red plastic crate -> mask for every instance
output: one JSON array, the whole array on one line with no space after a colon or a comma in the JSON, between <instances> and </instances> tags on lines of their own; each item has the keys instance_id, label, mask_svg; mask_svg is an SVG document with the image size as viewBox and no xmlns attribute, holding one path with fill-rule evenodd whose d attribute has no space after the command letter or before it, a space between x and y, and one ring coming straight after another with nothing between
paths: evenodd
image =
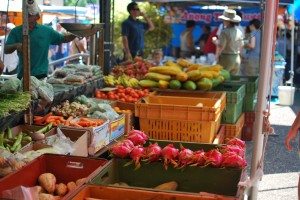
<instances>
[{"instance_id":1,"label":"red plastic crate","mask_svg":"<svg viewBox=\"0 0 300 200\"><path fill-rule=\"evenodd\" d=\"M75 181L81 178L87 178L86 181L92 179L101 169L106 163L108 161L104 159L94 159L83 157L61 155L49 154L45 154L35 159L25 166L19 170L13 173L8 175L0 180L0 196L4 190L8 190L14 188L18 186L32 187L38 185L37 181L40 174L48 172L54 174L57 180L57 183L67 183L71 181Z\"/></svg>"},{"instance_id":2,"label":"red plastic crate","mask_svg":"<svg viewBox=\"0 0 300 200\"><path fill-rule=\"evenodd\" d=\"M250 124L245 124L242 130L242 132L241 139L245 141L252 141L253 136L254 124L254 123Z\"/></svg>"},{"instance_id":3,"label":"red plastic crate","mask_svg":"<svg viewBox=\"0 0 300 200\"><path fill-rule=\"evenodd\" d=\"M245 124L253 124L255 120L255 112L245 112Z\"/></svg>"}]
</instances>

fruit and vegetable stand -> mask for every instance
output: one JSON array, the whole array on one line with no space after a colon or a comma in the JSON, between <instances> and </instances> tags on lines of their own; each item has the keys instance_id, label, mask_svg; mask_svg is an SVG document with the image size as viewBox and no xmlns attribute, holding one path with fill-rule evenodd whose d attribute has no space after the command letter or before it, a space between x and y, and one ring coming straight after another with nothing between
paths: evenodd
<instances>
[{"instance_id":1,"label":"fruit and vegetable stand","mask_svg":"<svg viewBox=\"0 0 300 200\"><path fill-rule=\"evenodd\" d=\"M116 66L112 73L103 78L105 86L111 88L104 88L101 77L86 82L81 77L69 76L66 71L57 71L50 84L54 90L51 104L33 117L34 128L30 125L14 127L10 125L6 125L0 138L0 176L0 195L5 198L20 199L32 198L37 199L121 199L125 197L129 199L155 199L238 199L243 197L245 187L239 185L246 180L245 142L239 139L253 134L255 139L260 136L254 135L254 126L262 128L261 117L256 110L262 111L262 99L257 98L261 91L257 89L262 86L257 77L231 76L221 65L207 66L195 64L183 59L165 63L166 66L153 66L139 58L129 63L124 63L124 67ZM37 95L46 99L50 97L37 89ZM268 0L268 8L277 5ZM136 121L138 120L140 130L132 129L131 126L138 127ZM78 69L87 69L81 65ZM85 73L86 79L91 75Z\"/></svg>"}]
</instances>

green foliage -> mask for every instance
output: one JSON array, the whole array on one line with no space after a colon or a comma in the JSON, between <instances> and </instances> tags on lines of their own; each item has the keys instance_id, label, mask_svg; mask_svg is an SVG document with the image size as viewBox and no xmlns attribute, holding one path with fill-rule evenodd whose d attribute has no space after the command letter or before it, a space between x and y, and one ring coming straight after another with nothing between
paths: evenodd
<instances>
[{"instance_id":1,"label":"green foliage","mask_svg":"<svg viewBox=\"0 0 300 200\"><path fill-rule=\"evenodd\" d=\"M155 28L154 30L145 34L145 47L144 52L146 58L150 54L153 49L158 49L163 47L169 44L172 34L171 26L169 24L165 24L164 21L164 16L160 15L156 6L152 4L146 3L140 3L139 6L142 11L151 19L154 24ZM128 13L116 13L115 18L114 37L115 49L114 54L118 57L122 57L123 53L122 49L123 49L121 33L121 23L128 17Z\"/></svg>"},{"instance_id":2,"label":"green foliage","mask_svg":"<svg viewBox=\"0 0 300 200\"><path fill-rule=\"evenodd\" d=\"M80 0L79 1L77 5L79 7L87 7L85 6L89 3L97 4L98 2L98 0ZM64 6L75 6L77 1L79 0L76 0L64 0Z\"/></svg>"}]
</instances>

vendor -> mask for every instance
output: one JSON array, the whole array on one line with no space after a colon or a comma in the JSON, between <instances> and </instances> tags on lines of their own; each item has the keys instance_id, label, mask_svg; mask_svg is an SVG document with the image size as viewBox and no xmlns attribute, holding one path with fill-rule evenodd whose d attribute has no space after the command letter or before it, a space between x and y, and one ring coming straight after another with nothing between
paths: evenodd
<instances>
[{"instance_id":1,"label":"vendor","mask_svg":"<svg viewBox=\"0 0 300 200\"><path fill-rule=\"evenodd\" d=\"M31 75L39 79L47 78L48 70L48 63L49 65L48 57L49 45L56 45L72 41L76 36L69 34L61 34L54 30L50 27L43 25L38 24L37 22L40 18L40 10L36 3L31 4L33 5L28 6L28 20L30 43L30 64L31 62L30 71ZM22 43L22 25L16 27L12 29L9 35L5 45L4 52L7 54L14 52L16 50L18 51L19 61L17 68L17 76L20 80L23 75L23 66Z\"/></svg>"},{"instance_id":2,"label":"vendor","mask_svg":"<svg viewBox=\"0 0 300 200\"><path fill-rule=\"evenodd\" d=\"M221 65L233 75L237 74L238 73L240 69L241 59L240 54L243 44L243 34L241 30L237 27L238 23L241 21L241 17L237 15L235 10L228 9L224 11L223 15L219 16L218 18L223 20L224 26L225 28L221 32L217 46L216 54L216 58L219 64Z\"/></svg>"}]
</instances>

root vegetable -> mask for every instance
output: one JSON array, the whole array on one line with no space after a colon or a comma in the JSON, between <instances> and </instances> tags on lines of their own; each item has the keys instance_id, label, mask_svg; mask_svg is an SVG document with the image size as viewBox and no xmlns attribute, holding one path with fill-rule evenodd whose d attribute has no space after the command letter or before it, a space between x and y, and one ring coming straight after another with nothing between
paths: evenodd
<instances>
[{"instance_id":1,"label":"root vegetable","mask_svg":"<svg viewBox=\"0 0 300 200\"><path fill-rule=\"evenodd\" d=\"M44 173L40 175L38 179L39 184L49 193L53 193L55 189L56 179L56 178L53 174L49 173Z\"/></svg>"},{"instance_id":2,"label":"root vegetable","mask_svg":"<svg viewBox=\"0 0 300 200\"><path fill-rule=\"evenodd\" d=\"M39 196L39 200L55 200L55 199L53 195L44 193L40 193Z\"/></svg>"},{"instance_id":3,"label":"root vegetable","mask_svg":"<svg viewBox=\"0 0 300 200\"><path fill-rule=\"evenodd\" d=\"M80 186L81 184L85 183L86 179L87 178L83 178L76 180L76 186Z\"/></svg>"},{"instance_id":4,"label":"root vegetable","mask_svg":"<svg viewBox=\"0 0 300 200\"><path fill-rule=\"evenodd\" d=\"M154 189L161 190L169 190L176 191L176 190L178 186L177 182L173 181L165 183L164 183L155 187Z\"/></svg>"},{"instance_id":5,"label":"root vegetable","mask_svg":"<svg viewBox=\"0 0 300 200\"><path fill-rule=\"evenodd\" d=\"M55 189L55 193L59 196L63 196L68 192L68 188L67 187L64 183L60 183L56 185Z\"/></svg>"},{"instance_id":6,"label":"root vegetable","mask_svg":"<svg viewBox=\"0 0 300 200\"><path fill-rule=\"evenodd\" d=\"M73 190L77 187L75 182L72 181L72 182L67 183L68 192L72 191Z\"/></svg>"}]
</instances>

